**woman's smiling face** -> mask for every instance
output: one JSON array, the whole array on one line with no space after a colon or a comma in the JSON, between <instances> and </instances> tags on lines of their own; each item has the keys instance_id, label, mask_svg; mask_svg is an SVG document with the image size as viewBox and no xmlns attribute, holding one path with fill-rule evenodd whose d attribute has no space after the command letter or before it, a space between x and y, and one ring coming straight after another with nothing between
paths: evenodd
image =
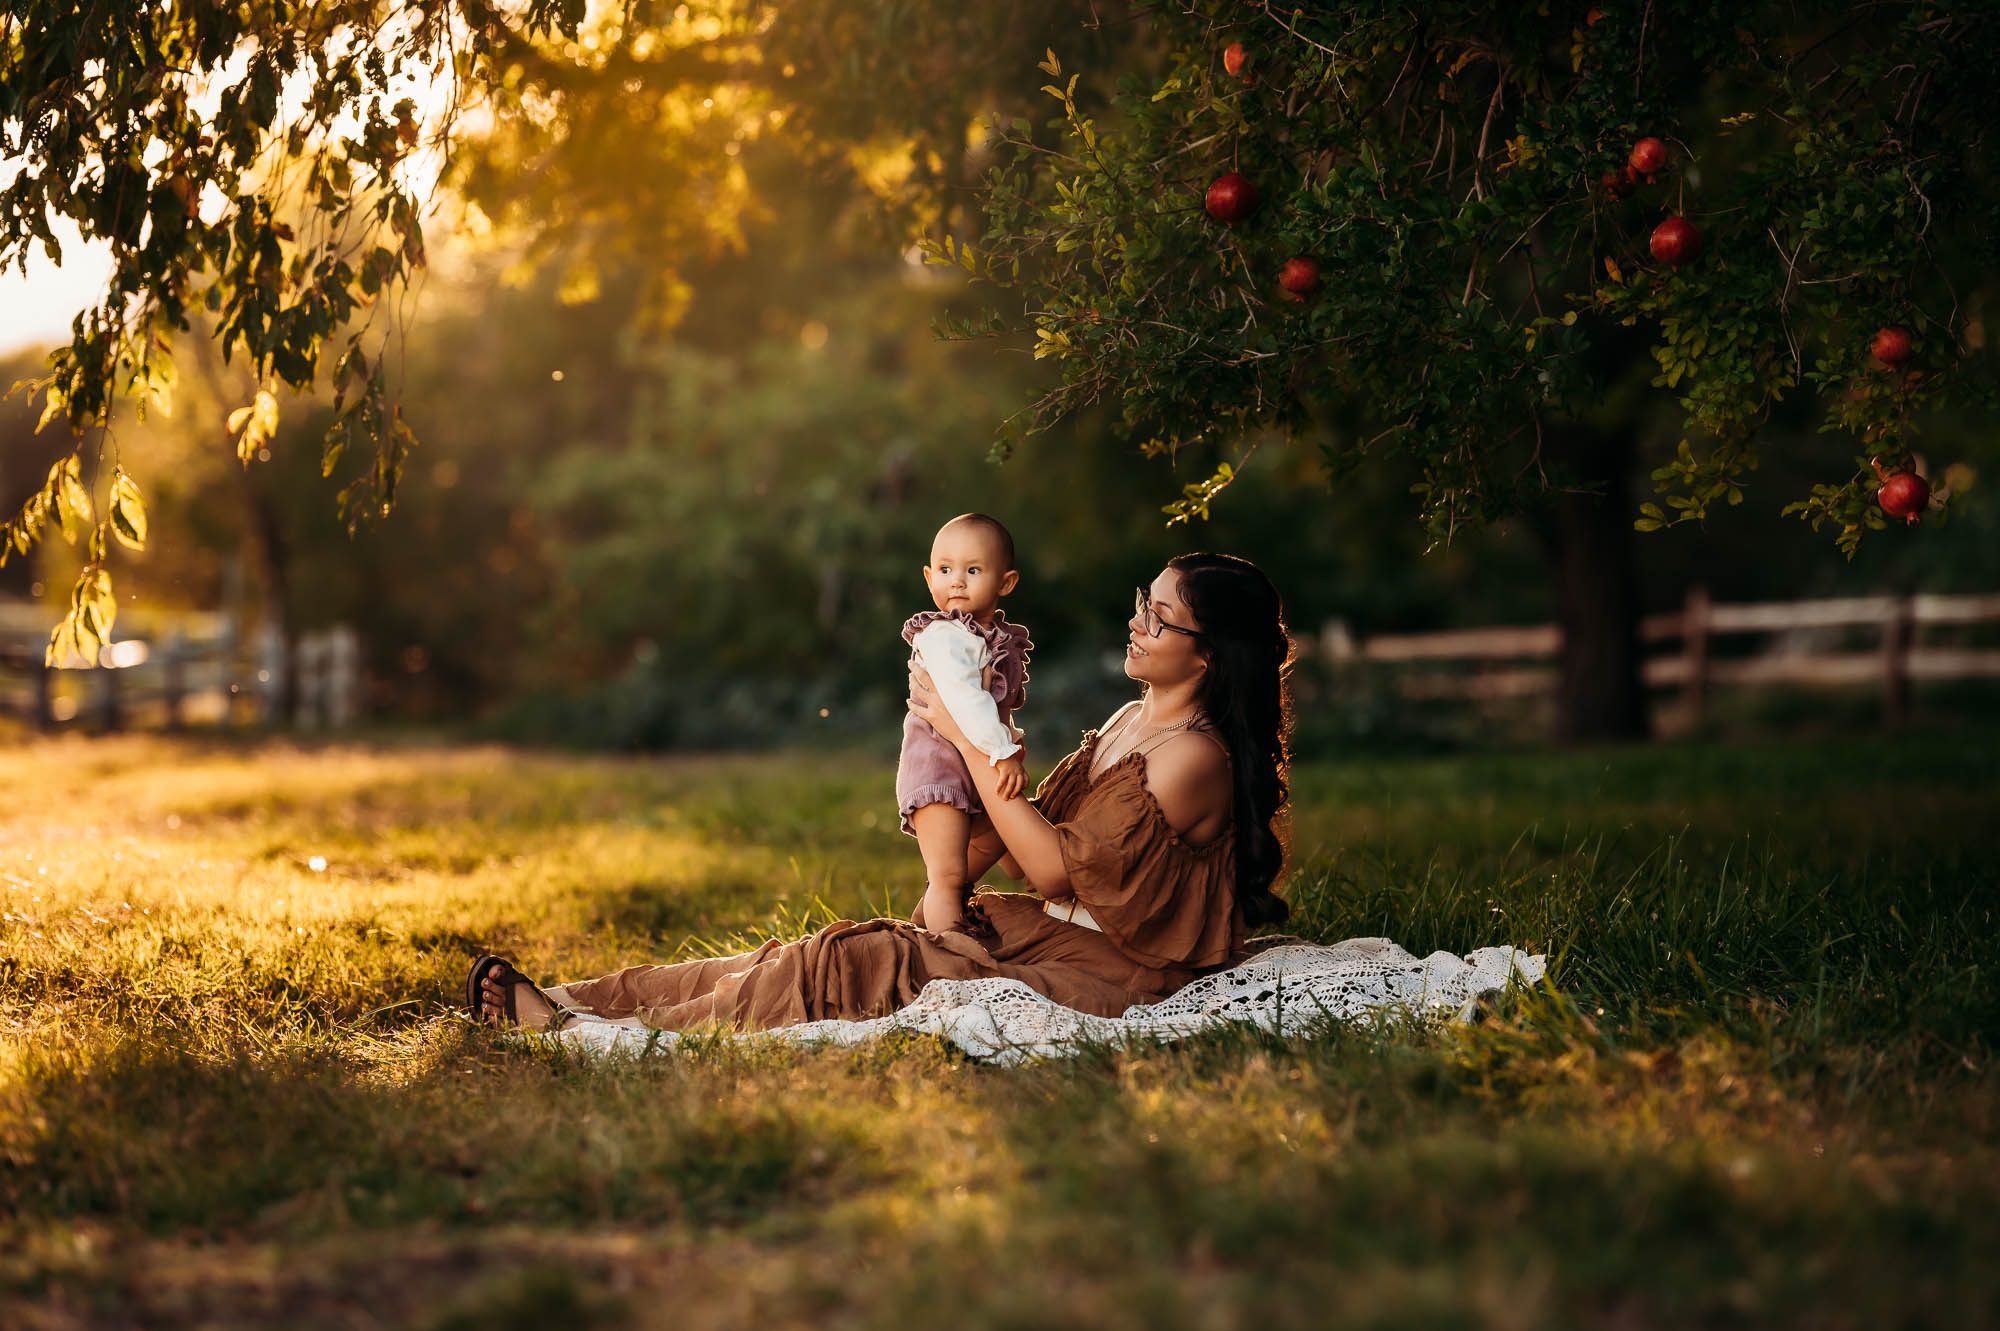
<instances>
[{"instance_id":1,"label":"woman's smiling face","mask_svg":"<svg viewBox=\"0 0 2000 1331\"><path fill-rule=\"evenodd\" d=\"M1152 582L1148 590L1151 609L1161 626L1158 637L1151 636L1141 611L1136 608L1128 621L1128 641L1123 669L1129 677L1148 684L1171 686L1198 677L1206 667L1198 639L1191 635L1200 629L1180 595L1180 573L1167 567Z\"/></svg>"}]
</instances>

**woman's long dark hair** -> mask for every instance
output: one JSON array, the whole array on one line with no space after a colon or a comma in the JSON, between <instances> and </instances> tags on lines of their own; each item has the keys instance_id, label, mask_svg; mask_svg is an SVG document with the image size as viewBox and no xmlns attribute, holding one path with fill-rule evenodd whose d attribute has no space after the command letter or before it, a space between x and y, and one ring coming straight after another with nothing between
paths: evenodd
<instances>
[{"instance_id":1,"label":"woman's long dark hair","mask_svg":"<svg viewBox=\"0 0 2000 1331\"><path fill-rule=\"evenodd\" d=\"M1278 592L1266 575L1249 561L1223 554L1195 553L1172 558L1168 565L1180 576L1179 591L1201 632L1207 667L1196 701L1231 753L1237 894L1247 926L1283 923L1290 906L1271 890L1285 860L1285 848L1275 825L1289 794L1286 778L1290 721L1285 675L1291 649Z\"/></svg>"}]
</instances>

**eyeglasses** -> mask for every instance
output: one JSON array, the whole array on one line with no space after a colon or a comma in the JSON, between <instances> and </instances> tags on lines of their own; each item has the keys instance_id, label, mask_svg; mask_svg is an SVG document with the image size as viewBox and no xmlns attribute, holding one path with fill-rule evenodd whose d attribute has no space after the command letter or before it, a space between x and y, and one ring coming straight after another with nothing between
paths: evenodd
<instances>
[{"instance_id":1,"label":"eyeglasses","mask_svg":"<svg viewBox=\"0 0 2000 1331\"><path fill-rule=\"evenodd\" d=\"M1145 631L1153 638L1159 638L1163 630L1198 639L1204 636L1201 632L1181 627L1165 622L1151 604L1149 588L1139 586L1135 599L1135 610Z\"/></svg>"}]
</instances>

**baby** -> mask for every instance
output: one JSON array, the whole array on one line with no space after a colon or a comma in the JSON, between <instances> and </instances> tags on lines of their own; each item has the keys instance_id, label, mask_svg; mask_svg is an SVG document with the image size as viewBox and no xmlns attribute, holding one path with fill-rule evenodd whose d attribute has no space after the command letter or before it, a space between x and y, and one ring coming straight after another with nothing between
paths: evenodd
<instances>
[{"instance_id":1,"label":"baby","mask_svg":"<svg viewBox=\"0 0 2000 1331\"><path fill-rule=\"evenodd\" d=\"M970 512L952 519L936 533L924 575L937 610L918 613L905 622L901 634L933 681L938 698L968 739L999 772L1002 798L1017 798L1025 780L1020 731L1011 725L1011 714L1025 702L1028 656L1033 647L1025 627L1007 622L997 603L1018 585L1013 541L1007 529L993 517ZM897 776L897 793L902 829L916 837L926 866L927 885L922 904L923 926L938 933L961 925L968 886L968 855L974 817L983 813L974 783L959 751L914 713L906 718Z\"/></svg>"}]
</instances>

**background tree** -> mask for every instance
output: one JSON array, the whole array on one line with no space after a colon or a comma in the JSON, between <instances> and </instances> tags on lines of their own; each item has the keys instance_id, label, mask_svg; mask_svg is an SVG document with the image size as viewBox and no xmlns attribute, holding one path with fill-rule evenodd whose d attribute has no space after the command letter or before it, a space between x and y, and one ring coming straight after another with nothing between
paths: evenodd
<instances>
[{"instance_id":1,"label":"background tree","mask_svg":"<svg viewBox=\"0 0 2000 1331\"><path fill-rule=\"evenodd\" d=\"M1853 555L1864 531L1923 512L1921 488L1884 479L1912 469L1919 430L1954 403L1989 421L1996 395L1982 318L1992 295L1991 241L1999 211L1987 106L2000 69L1990 5L1639 4L1574 9L1479 3L1407 6L1360 1L1311 5L1174 4L1146 7L1163 53L1155 67L1122 77L1103 117L1078 104L1080 76L1051 49L1041 67L1061 114L1042 135L1026 117L994 123L1008 157L987 176L986 224L974 244L933 243L929 257L1026 294L1038 355L1059 361L1062 380L1011 421L1003 443L1098 402L1114 403L1146 453L1206 457L1213 468L1172 506L1177 517L1201 517L1267 439L1317 444L1331 485L1389 451L1421 462L1413 493L1434 544L1507 512L1527 513L1548 551L1562 627L1560 733L1573 739L1644 733L1633 532L1704 521L1714 506L1738 504L1775 415L1835 435L1809 492L1784 504ZM1682 437L1651 474L1656 496L1632 509L1642 398L1660 389L1676 395ZM963 336L1008 327L999 315L957 326Z\"/></svg>"},{"instance_id":2,"label":"background tree","mask_svg":"<svg viewBox=\"0 0 2000 1331\"><path fill-rule=\"evenodd\" d=\"M884 474L866 422L906 420L916 486L982 486L1050 510L1034 527L1056 587L1089 591L1163 537L1145 500L1113 514L1107 495L1146 495L1143 460L1102 457L1109 416L1176 465L1150 481L1214 523L1204 535L1285 572L1302 627L1339 613L1363 628L1447 624L1476 584L1482 613L1565 618L1565 724L1577 735L1640 725L1634 584L1657 599L1682 572L1781 593L1797 557L1730 525L1755 443L1809 444L1820 425L1853 431L1889 461L1951 395L1970 413L1990 408L1990 369L1975 360L1989 278L1976 260L1984 126L1966 123L1985 29L1945 8L1752 16L1739 32L1694 9L1577 19L1459 5L1412 18L1385 6L963 6L879 0L634 4L282 4L104 13L29 3L0 18L0 130L27 165L7 186L3 259L53 239L58 215L112 244L115 278L41 381L48 418L83 428L50 455L12 449L0 481L13 553L65 515L83 549L66 629L80 651L110 627L109 540L145 517L132 476L199 530L239 526L282 622L305 628L333 615L369 626L378 666L445 705L625 667L642 642L661 649L660 671L726 655L708 629L680 639L598 597L605 569L654 596L674 575L756 466L852 498ZM977 468L976 423L895 379L950 372L1000 416L1020 376L919 354L866 309L916 324L960 298L948 280L911 295L900 251L928 223L955 275L1004 281L997 308L956 327L1021 326L1065 377L1013 431L1069 419L998 478ZM817 533L842 571L846 604L897 594L890 537L832 518ZM340 534L387 507L419 432L432 448L423 513L362 545ZM1794 446L1784 470L1854 539L1880 512ZM1644 255L1670 190L1711 242L1670 276ZM162 421L113 426L119 402L167 403L180 331L184 439L156 453L135 447ZM1541 535L1560 598L1518 568L1518 542L1468 539L1472 526L1518 510ZM1667 426L1658 517L1602 502ZM1705 514L1701 547L1664 535L1657 576L1635 569L1629 525ZM1263 206L1227 226L1203 211L1207 185L1233 165L1264 192ZM1036 133L1031 53L1059 44L1060 134ZM568 604L577 632L525 640L493 603ZM1900 378L1865 363L1875 325L1897 318L1917 336ZM1779 288L1746 220L1772 203L1787 255ZM833 325L829 374L789 363L811 323ZM1618 172L1641 137L1661 137L1668 160L1653 182ZM822 403L686 399L705 381L757 399L782 397L800 374ZM676 528L629 488L635 478L681 491ZM1802 152L1791 107L1828 102ZM1411 486L1429 527L1389 526ZM771 456L766 435L840 446ZM421 273L431 334L404 316ZM1769 198L1728 183L1735 171L1768 172ZM1927 540L1930 563L1965 578L1964 559ZM495 257L441 271L468 239ZM1243 455L1289 432L1314 447ZM1412 562L1423 531L1447 556ZM509 260L521 294L493 290Z\"/></svg>"},{"instance_id":3,"label":"background tree","mask_svg":"<svg viewBox=\"0 0 2000 1331\"><path fill-rule=\"evenodd\" d=\"M117 409L172 410L175 336L196 330L248 377L249 393L225 418L232 444L246 466L269 449L285 391L329 390L320 465L332 477L352 447L368 464L346 471L336 502L349 530L390 511L415 434L402 409L395 359L413 280L427 265L426 224L441 185L472 201L471 223L526 237L525 262L560 262L572 297L588 298L609 266L643 258L639 317L659 331L684 312L688 272L735 246L762 207L749 158L759 140L776 139L791 168L838 174L861 197L932 210L963 158L965 128L1015 51L1073 30L1078 6L1047 1L1001 7L819 0L787 5L721 0L588 7L579 0L410 0L256 0L230 5L83 6L34 0L0 13L0 155L24 165L0 190L0 265L23 265L34 246L60 262L59 220L109 247L113 271L101 302L78 315L71 339L28 386L45 401L41 424L66 423L74 441L20 506L0 519L0 560L25 552L54 524L86 550L67 615L50 637L49 657L93 660L115 621L110 545L143 546L147 521L139 484L120 462Z\"/></svg>"}]
</instances>

